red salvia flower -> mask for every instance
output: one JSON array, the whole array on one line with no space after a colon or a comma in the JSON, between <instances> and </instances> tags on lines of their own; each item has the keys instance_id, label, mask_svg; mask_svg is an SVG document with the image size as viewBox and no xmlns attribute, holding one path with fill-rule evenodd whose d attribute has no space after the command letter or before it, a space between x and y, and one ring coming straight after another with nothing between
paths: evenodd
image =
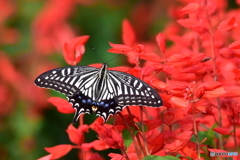
<instances>
[{"instance_id":1,"label":"red salvia flower","mask_svg":"<svg viewBox=\"0 0 240 160\"><path fill-rule=\"evenodd\" d=\"M124 149L123 140L123 139L119 133L113 129L111 129L107 128L102 125L100 125L96 124L93 129L97 132L100 139L106 143L109 147L114 148Z\"/></svg>"},{"instance_id":2,"label":"red salvia flower","mask_svg":"<svg viewBox=\"0 0 240 160\"><path fill-rule=\"evenodd\" d=\"M166 152L177 152L185 147L186 145L189 141L192 135L192 132L188 131L186 131L180 134L181 135L176 136L174 142L171 143L166 145L165 145L164 149L165 147Z\"/></svg>"},{"instance_id":3,"label":"red salvia flower","mask_svg":"<svg viewBox=\"0 0 240 160\"><path fill-rule=\"evenodd\" d=\"M69 138L71 141L73 143L77 145L81 145L84 141L84 133L87 132L88 132L88 125L83 125L79 126L79 128L77 129L70 124L68 127L69 128L65 131L68 133Z\"/></svg>"},{"instance_id":4,"label":"red salvia flower","mask_svg":"<svg viewBox=\"0 0 240 160\"><path fill-rule=\"evenodd\" d=\"M200 7L198 3L189 3L189 4L180 10L182 14L188 14L196 12L199 8Z\"/></svg>"},{"instance_id":5,"label":"red salvia flower","mask_svg":"<svg viewBox=\"0 0 240 160\"><path fill-rule=\"evenodd\" d=\"M156 37L156 40L158 44L158 46L163 54L164 52L165 54L166 43L166 39L164 34L163 33L159 33Z\"/></svg>"},{"instance_id":6,"label":"red salvia flower","mask_svg":"<svg viewBox=\"0 0 240 160\"><path fill-rule=\"evenodd\" d=\"M85 46L84 46L89 38L89 36L82 36L80 37L79 37L72 39L72 41L68 43L64 43L63 52L64 57L66 61L69 65L75 65L79 62L80 62L81 59L85 51Z\"/></svg>"},{"instance_id":7,"label":"red salvia flower","mask_svg":"<svg viewBox=\"0 0 240 160\"><path fill-rule=\"evenodd\" d=\"M59 145L52 147L45 147L45 150L51 154L49 155L51 155L49 160L52 159L54 159L52 160L60 158L65 155L73 148L72 145L66 144L61 144L63 145Z\"/></svg>"},{"instance_id":8,"label":"red salvia flower","mask_svg":"<svg viewBox=\"0 0 240 160\"><path fill-rule=\"evenodd\" d=\"M47 100L54 105L57 109L59 112L67 114L70 114L75 112L75 110L72 106L67 100L57 97L52 97Z\"/></svg>"},{"instance_id":9,"label":"red salvia flower","mask_svg":"<svg viewBox=\"0 0 240 160\"><path fill-rule=\"evenodd\" d=\"M232 17L228 19L223 21L218 25L218 29L222 31L229 31L237 27L238 27L238 25L236 21L235 17Z\"/></svg>"}]
</instances>

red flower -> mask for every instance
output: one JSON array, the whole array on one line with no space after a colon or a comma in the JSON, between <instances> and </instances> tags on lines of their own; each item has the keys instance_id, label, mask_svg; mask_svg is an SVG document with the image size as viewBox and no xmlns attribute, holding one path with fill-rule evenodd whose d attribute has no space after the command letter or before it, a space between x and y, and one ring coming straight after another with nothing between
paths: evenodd
<instances>
[{"instance_id":1,"label":"red flower","mask_svg":"<svg viewBox=\"0 0 240 160\"><path fill-rule=\"evenodd\" d=\"M217 127L213 129L214 131L220 134L225 135L230 135L232 131L230 130L232 129L227 128Z\"/></svg>"},{"instance_id":2,"label":"red flower","mask_svg":"<svg viewBox=\"0 0 240 160\"><path fill-rule=\"evenodd\" d=\"M78 129L77 129L71 124L67 127L69 128L65 131L68 133L69 138L71 141L73 143L77 145L81 145L84 141L84 133L87 132L88 132L88 125L80 125Z\"/></svg>"},{"instance_id":3,"label":"red flower","mask_svg":"<svg viewBox=\"0 0 240 160\"><path fill-rule=\"evenodd\" d=\"M139 62L138 57L146 52L144 46L141 44L137 44L136 40L135 39L135 34L131 25L128 20L124 20L123 23L122 29L123 31L122 36L124 44L116 44L110 43L110 45L112 48L107 51L109 52L123 54L125 54L127 57L128 55L128 61L133 64L139 65Z\"/></svg>"},{"instance_id":4,"label":"red flower","mask_svg":"<svg viewBox=\"0 0 240 160\"><path fill-rule=\"evenodd\" d=\"M52 97L47 100L54 105L57 109L59 112L67 114L74 113L75 111L75 110L72 106L67 100L57 97Z\"/></svg>"},{"instance_id":5,"label":"red flower","mask_svg":"<svg viewBox=\"0 0 240 160\"><path fill-rule=\"evenodd\" d=\"M81 145L81 148L87 151L88 151L92 149L97 150L99 151L108 149L109 147L104 141L100 140L95 140L89 143L85 143Z\"/></svg>"},{"instance_id":6,"label":"red flower","mask_svg":"<svg viewBox=\"0 0 240 160\"><path fill-rule=\"evenodd\" d=\"M89 36L83 36L79 37L72 39L72 41L68 43L65 43L63 49L63 54L66 61L69 65L75 65L79 62L80 62L81 59L85 51L85 46L84 46L87 41L89 38Z\"/></svg>"},{"instance_id":7,"label":"red flower","mask_svg":"<svg viewBox=\"0 0 240 160\"><path fill-rule=\"evenodd\" d=\"M218 29L222 31L229 31L237 27L238 27L238 23L236 21L235 17L232 17L228 19L223 21L218 25Z\"/></svg>"},{"instance_id":8,"label":"red flower","mask_svg":"<svg viewBox=\"0 0 240 160\"><path fill-rule=\"evenodd\" d=\"M120 44L116 44L109 42L109 43L112 48L108 50L108 52L115 53L124 54L128 54L131 50L132 52L132 48L126 45Z\"/></svg>"},{"instance_id":9,"label":"red flower","mask_svg":"<svg viewBox=\"0 0 240 160\"><path fill-rule=\"evenodd\" d=\"M166 43L166 39L164 34L163 33L159 33L156 37L156 40L160 49L162 53L165 53Z\"/></svg>"},{"instance_id":10,"label":"red flower","mask_svg":"<svg viewBox=\"0 0 240 160\"><path fill-rule=\"evenodd\" d=\"M181 19L177 21L179 24L183 26L199 33L200 34L204 34L208 33L208 32L207 28L203 26L203 25L198 22L200 21L196 21L191 19Z\"/></svg>"},{"instance_id":11,"label":"red flower","mask_svg":"<svg viewBox=\"0 0 240 160\"><path fill-rule=\"evenodd\" d=\"M84 159L87 160L104 160L104 158L98 153L93 152L89 151L85 153L85 155Z\"/></svg>"},{"instance_id":12,"label":"red flower","mask_svg":"<svg viewBox=\"0 0 240 160\"><path fill-rule=\"evenodd\" d=\"M189 141L192 135L192 132L190 131L186 131L182 133L175 137L175 138L174 142L170 143L171 144L166 144L164 148L165 148L166 152L176 152L184 148Z\"/></svg>"},{"instance_id":13,"label":"red flower","mask_svg":"<svg viewBox=\"0 0 240 160\"><path fill-rule=\"evenodd\" d=\"M113 129L109 129L105 127L102 125L96 124L93 129L98 133L100 139L106 143L109 147L114 148L124 149L123 140L123 139L118 132Z\"/></svg>"},{"instance_id":14,"label":"red flower","mask_svg":"<svg viewBox=\"0 0 240 160\"><path fill-rule=\"evenodd\" d=\"M194 12L198 10L200 6L199 5L198 3L189 3L188 5L181 9L181 13L184 14L189 14Z\"/></svg>"},{"instance_id":15,"label":"red flower","mask_svg":"<svg viewBox=\"0 0 240 160\"><path fill-rule=\"evenodd\" d=\"M51 156L49 156L49 155L44 158L48 157L50 159L48 160L53 159L57 159L65 155L72 149L72 145L66 144L61 144L63 145L59 145L52 147L45 147L45 150L50 153ZM46 160L48 159L43 159ZM42 158L40 159L42 160Z\"/></svg>"},{"instance_id":16,"label":"red flower","mask_svg":"<svg viewBox=\"0 0 240 160\"><path fill-rule=\"evenodd\" d=\"M127 19L124 19L122 25L122 39L124 44L130 46L131 46L135 45L136 41L135 34L133 29L130 23Z\"/></svg>"},{"instance_id":17,"label":"red flower","mask_svg":"<svg viewBox=\"0 0 240 160\"><path fill-rule=\"evenodd\" d=\"M173 112L169 111L167 111L164 115L163 117L164 121L165 122L170 125L173 123L174 117L175 117Z\"/></svg>"}]
</instances>

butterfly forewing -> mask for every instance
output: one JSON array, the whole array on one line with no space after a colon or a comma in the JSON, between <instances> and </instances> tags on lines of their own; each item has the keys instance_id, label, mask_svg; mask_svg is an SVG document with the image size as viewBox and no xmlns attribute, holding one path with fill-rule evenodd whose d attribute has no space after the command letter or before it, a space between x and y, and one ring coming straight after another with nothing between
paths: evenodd
<instances>
[{"instance_id":1,"label":"butterfly forewing","mask_svg":"<svg viewBox=\"0 0 240 160\"><path fill-rule=\"evenodd\" d=\"M83 85L94 76L95 76L98 71L98 69L93 67L85 66L78 66L76 67L66 67L54 69L46 72L37 77L35 81L35 84L40 87L46 88L53 89L68 96L70 96L74 95L80 91L81 87L86 87Z\"/></svg>"},{"instance_id":2,"label":"butterfly forewing","mask_svg":"<svg viewBox=\"0 0 240 160\"><path fill-rule=\"evenodd\" d=\"M69 101L73 106L76 110L75 117L74 115L73 123L75 123L80 115L84 113L90 114L94 111L97 115L102 117L106 122L110 115L113 115L122 110L125 106L138 105L155 107L159 107L163 104L161 98L157 92L151 87L147 84L141 80L133 76L123 72L107 70L107 64L103 64L102 68L98 69L93 67L85 66L67 67L55 69L46 72L37 77L35 81L35 84L40 87L48 88L53 89L66 95Z\"/></svg>"},{"instance_id":3,"label":"butterfly forewing","mask_svg":"<svg viewBox=\"0 0 240 160\"><path fill-rule=\"evenodd\" d=\"M109 71L109 76L115 87L115 96L114 98L117 104L124 106L139 105L153 107L158 107L162 106L162 102L161 98L157 92L151 87L147 84L141 80L131 75L127 74L123 72L115 71Z\"/></svg>"}]
</instances>

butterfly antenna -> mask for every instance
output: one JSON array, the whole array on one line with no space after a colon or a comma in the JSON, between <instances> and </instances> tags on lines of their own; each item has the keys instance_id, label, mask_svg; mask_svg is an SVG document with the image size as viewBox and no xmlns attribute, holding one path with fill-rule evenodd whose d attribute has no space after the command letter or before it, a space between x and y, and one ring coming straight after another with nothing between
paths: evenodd
<instances>
[{"instance_id":1,"label":"butterfly antenna","mask_svg":"<svg viewBox=\"0 0 240 160\"><path fill-rule=\"evenodd\" d=\"M107 63L116 58L120 56L121 55L123 54L118 54L118 55L114 57L107 61Z\"/></svg>"},{"instance_id":2,"label":"butterfly antenna","mask_svg":"<svg viewBox=\"0 0 240 160\"><path fill-rule=\"evenodd\" d=\"M91 46L92 49L101 61L104 63L104 62L98 54L93 46Z\"/></svg>"}]
</instances>

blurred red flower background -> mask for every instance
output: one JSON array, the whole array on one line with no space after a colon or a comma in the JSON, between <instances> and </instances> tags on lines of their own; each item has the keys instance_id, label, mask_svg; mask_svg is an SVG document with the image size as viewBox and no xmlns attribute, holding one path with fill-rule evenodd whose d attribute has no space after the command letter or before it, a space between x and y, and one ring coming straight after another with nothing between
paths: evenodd
<instances>
[{"instance_id":1,"label":"blurred red flower background","mask_svg":"<svg viewBox=\"0 0 240 160\"><path fill-rule=\"evenodd\" d=\"M98 160L110 159L114 160L167 159L217 159L221 157L210 157L210 152L239 152L240 140L240 44L240 29L239 25L240 1L214 0L174 0L170 2L158 0L147 1L85 0L13 1L9 0L0 0L0 118L0 159L23 159L28 160L37 159L41 160L64 159ZM94 115L81 115L79 124L71 125L74 110L62 94L52 91L39 88L34 85L34 80L39 74L54 68L72 65L88 65L100 68L102 60L109 63L110 69L129 73L145 81L157 90L163 99L164 105L158 108L135 106L126 107L121 113L111 116L108 122L104 124L101 118ZM91 46L95 48L102 59L97 58ZM224 159L236 159L240 157L232 156ZM116 59L116 54L121 54Z\"/></svg>"}]
</instances>

